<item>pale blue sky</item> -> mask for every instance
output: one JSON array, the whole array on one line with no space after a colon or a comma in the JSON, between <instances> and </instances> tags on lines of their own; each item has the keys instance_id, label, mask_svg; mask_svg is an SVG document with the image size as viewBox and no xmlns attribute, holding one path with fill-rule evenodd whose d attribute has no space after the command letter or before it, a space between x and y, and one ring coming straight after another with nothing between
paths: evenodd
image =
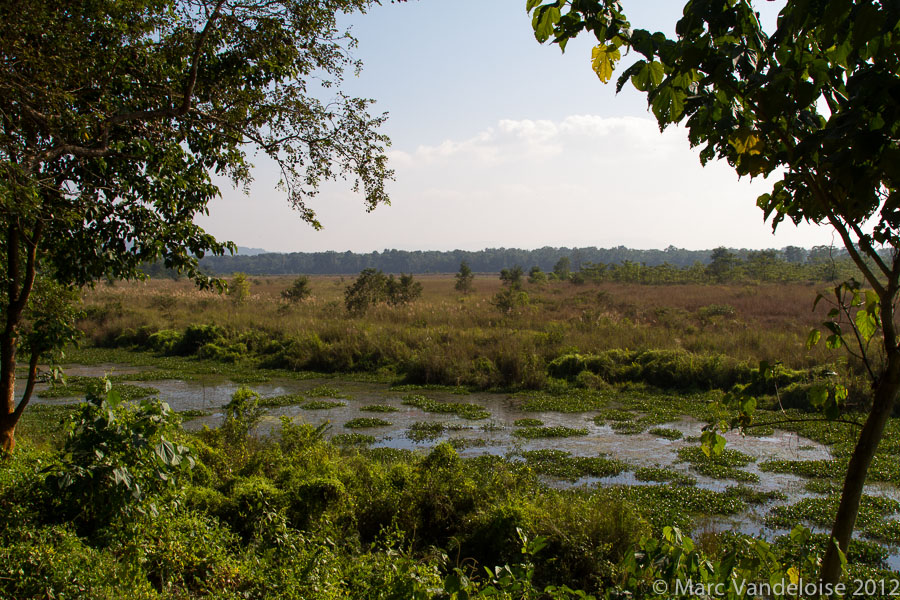
<instances>
[{"instance_id":1,"label":"pale blue sky","mask_svg":"<svg viewBox=\"0 0 900 600\"><path fill-rule=\"evenodd\" d=\"M393 203L366 215L361 200L341 185L329 185L312 205L326 229L317 232L302 223L275 188L277 176L268 165L259 163L249 197L227 188L200 222L218 238L274 251L479 249L487 247L601 246L712 248L721 245L756 248L832 243L830 229L784 225L775 237L755 206L755 197L771 188L771 182L739 180L725 163L702 167L679 129L659 134L642 95L628 88L615 97L613 85L602 85L590 68L590 39L576 39L562 56L557 47L541 46L534 39L522 0L420 0L375 7L367 14L346 19L360 43L354 54L365 63L360 77L347 76L345 92L378 100L373 110L391 114L385 129L392 139L391 160L397 180L389 185ZM683 4L675 0L634 0L623 2L635 26L651 29L672 29ZM757 2L766 22L772 24L781 2Z\"/></svg>"}]
</instances>

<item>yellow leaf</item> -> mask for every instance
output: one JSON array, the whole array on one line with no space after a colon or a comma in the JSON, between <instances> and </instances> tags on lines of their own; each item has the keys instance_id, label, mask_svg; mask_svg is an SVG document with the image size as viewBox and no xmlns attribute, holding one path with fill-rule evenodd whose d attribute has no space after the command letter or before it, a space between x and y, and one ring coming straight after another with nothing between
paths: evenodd
<instances>
[{"instance_id":1,"label":"yellow leaf","mask_svg":"<svg viewBox=\"0 0 900 600\"><path fill-rule=\"evenodd\" d=\"M762 145L761 139L751 131L745 129L741 129L728 141L735 149L738 154L742 154L756 155L761 153Z\"/></svg>"},{"instance_id":2,"label":"yellow leaf","mask_svg":"<svg viewBox=\"0 0 900 600\"><path fill-rule=\"evenodd\" d=\"M787 570L787 574L792 584L797 585L799 581L799 571L796 567L792 567Z\"/></svg>"},{"instance_id":3,"label":"yellow leaf","mask_svg":"<svg viewBox=\"0 0 900 600\"><path fill-rule=\"evenodd\" d=\"M615 67L615 63L621 58L621 52L616 48L602 44L593 48L592 53L592 67L602 82L606 83L610 81Z\"/></svg>"}]
</instances>

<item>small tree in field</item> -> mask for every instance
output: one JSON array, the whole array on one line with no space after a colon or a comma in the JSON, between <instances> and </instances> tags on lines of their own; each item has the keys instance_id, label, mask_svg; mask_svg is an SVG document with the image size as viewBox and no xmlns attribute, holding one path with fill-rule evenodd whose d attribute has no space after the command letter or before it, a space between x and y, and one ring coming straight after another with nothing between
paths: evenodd
<instances>
[{"instance_id":1,"label":"small tree in field","mask_svg":"<svg viewBox=\"0 0 900 600\"><path fill-rule=\"evenodd\" d=\"M454 286L456 290L464 294L469 294L472 290L472 286L474 279L474 274L466 261L461 261L459 272L455 276L456 281Z\"/></svg>"},{"instance_id":2,"label":"small tree in field","mask_svg":"<svg viewBox=\"0 0 900 600\"><path fill-rule=\"evenodd\" d=\"M401 274L398 280L392 274L388 279L386 289L388 303L392 305L399 305L408 304L417 299L422 295L423 287L420 282L415 281L412 274Z\"/></svg>"},{"instance_id":3,"label":"small tree in field","mask_svg":"<svg viewBox=\"0 0 900 600\"><path fill-rule=\"evenodd\" d=\"M511 289L517 290L521 288L524 272L521 266L517 265L511 268L501 270L499 277L503 285L507 286Z\"/></svg>"},{"instance_id":4,"label":"small tree in field","mask_svg":"<svg viewBox=\"0 0 900 600\"><path fill-rule=\"evenodd\" d=\"M228 284L228 294L234 304L243 304L250 298L250 284L245 273L235 273Z\"/></svg>"},{"instance_id":5,"label":"small tree in field","mask_svg":"<svg viewBox=\"0 0 900 600\"><path fill-rule=\"evenodd\" d=\"M311 296L311 290L309 276L301 275L294 280L290 287L282 291L281 295L283 299L292 304L301 302Z\"/></svg>"},{"instance_id":6,"label":"small tree in field","mask_svg":"<svg viewBox=\"0 0 900 600\"><path fill-rule=\"evenodd\" d=\"M837 232L865 282L848 281L827 294L836 303L825 326L827 342L833 349L851 344L872 384L871 401L849 461L838 508L819 574L822 583L833 584L840 578L842 553L847 551L858 513L864 484L900 390L900 346L895 312L900 286L900 3L868 0L791 0L782 8L775 32L764 32L751 0L708 0L688 2L675 28L675 38L631 26L619 0L526 0L539 42L550 40L564 48L569 40L584 31L597 38L592 54L592 67L601 80L608 83L626 50L637 59L620 74L617 90L629 83L645 94L661 129L678 122L686 126L691 146L701 146L700 161L726 160L740 176L776 176L772 191L759 197L756 202L775 229L785 220L829 224ZM846 390L818 390L811 399L832 419L840 415ZM742 403L738 423L750 422L753 402ZM808 343L817 343L821 333L812 332ZM721 447L718 436L707 437Z\"/></svg>"},{"instance_id":7,"label":"small tree in field","mask_svg":"<svg viewBox=\"0 0 900 600\"><path fill-rule=\"evenodd\" d=\"M387 276L380 270L370 268L362 271L356 279L345 289L345 305L349 313L358 316L363 314L371 307L383 302L387 303L393 306L409 303L419 298L422 292L422 284L415 281L413 276L404 274L397 280L393 275Z\"/></svg>"},{"instance_id":8,"label":"small tree in field","mask_svg":"<svg viewBox=\"0 0 900 600\"><path fill-rule=\"evenodd\" d=\"M571 272L571 260L567 255L559 259L553 268L553 272L557 279L563 281L568 280Z\"/></svg>"},{"instance_id":9,"label":"small tree in field","mask_svg":"<svg viewBox=\"0 0 900 600\"><path fill-rule=\"evenodd\" d=\"M533 266L529 271L528 278L528 282L531 284L541 286L547 282L547 275L537 266Z\"/></svg>"}]
</instances>

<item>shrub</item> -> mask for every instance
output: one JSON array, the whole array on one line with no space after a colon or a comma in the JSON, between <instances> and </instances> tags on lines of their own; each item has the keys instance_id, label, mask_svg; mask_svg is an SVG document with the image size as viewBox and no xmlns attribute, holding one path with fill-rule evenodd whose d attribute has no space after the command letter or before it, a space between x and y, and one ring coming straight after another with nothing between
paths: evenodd
<instances>
[{"instance_id":1,"label":"shrub","mask_svg":"<svg viewBox=\"0 0 900 600\"><path fill-rule=\"evenodd\" d=\"M138 405L125 405L107 381L105 389L88 392L88 400L70 420L62 461L52 468L45 481L59 516L73 521L89 531L109 523L113 518L144 512L146 503L155 495L177 482L177 477L195 464L187 448L171 441L176 434L177 418L167 405L156 400L144 400Z\"/></svg>"},{"instance_id":2,"label":"shrub","mask_svg":"<svg viewBox=\"0 0 900 600\"><path fill-rule=\"evenodd\" d=\"M294 280L290 287L282 291L281 295L283 299L292 304L300 302L311 296L311 290L309 277L302 275Z\"/></svg>"}]
</instances>

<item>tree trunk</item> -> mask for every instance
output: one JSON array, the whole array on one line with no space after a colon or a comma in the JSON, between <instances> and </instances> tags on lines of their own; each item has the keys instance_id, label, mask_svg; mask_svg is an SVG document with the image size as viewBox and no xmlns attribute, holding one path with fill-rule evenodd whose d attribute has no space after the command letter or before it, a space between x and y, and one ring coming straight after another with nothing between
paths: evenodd
<instances>
[{"instance_id":1,"label":"tree trunk","mask_svg":"<svg viewBox=\"0 0 900 600\"><path fill-rule=\"evenodd\" d=\"M858 513L864 485L866 481L868 472L887 423L892 412L897 394L900 389L900 354L896 350L889 355L886 367L874 391L873 406L864 425L848 465L838 510L835 519L830 540L825 552L819 575L822 583L833 584L838 582L842 573L840 558L834 544L836 541L842 552L846 554Z\"/></svg>"},{"instance_id":2,"label":"tree trunk","mask_svg":"<svg viewBox=\"0 0 900 600\"><path fill-rule=\"evenodd\" d=\"M13 451L15 443L14 438L15 427L17 422L15 400L16 339L14 334L10 336L6 331L0 334L0 408L2 412L0 416L0 452L9 453Z\"/></svg>"},{"instance_id":3,"label":"tree trunk","mask_svg":"<svg viewBox=\"0 0 900 600\"><path fill-rule=\"evenodd\" d=\"M13 451L15 444L14 434L17 423L30 397L36 375L36 364L37 356L33 356L30 367L28 392L17 408L15 393L15 375L18 329L35 280L37 268L37 250L43 228L42 222L37 223L30 239L22 232L16 219L11 219L8 227L6 244L7 248L7 302L4 328L0 333L0 453L8 454ZM23 241L25 246L24 275L20 268L20 245Z\"/></svg>"}]
</instances>

